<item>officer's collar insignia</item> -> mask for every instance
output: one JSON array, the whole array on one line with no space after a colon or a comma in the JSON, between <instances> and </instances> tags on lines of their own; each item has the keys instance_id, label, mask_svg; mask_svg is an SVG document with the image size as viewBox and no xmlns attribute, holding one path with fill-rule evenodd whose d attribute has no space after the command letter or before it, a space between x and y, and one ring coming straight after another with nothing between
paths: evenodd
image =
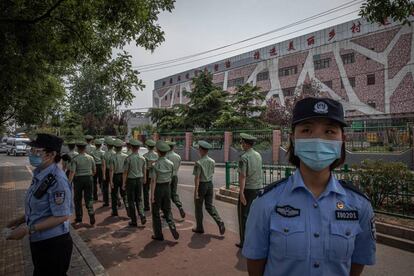
<instances>
[{"instance_id":1,"label":"officer's collar insignia","mask_svg":"<svg viewBox=\"0 0 414 276\"><path fill-rule=\"evenodd\" d=\"M278 214L284 217L293 217L300 216L300 209L297 209L289 205L281 206L276 205L275 210Z\"/></svg>"},{"instance_id":2,"label":"officer's collar insignia","mask_svg":"<svg viewBox=\"0 0 414 276\"><path fill-rule=\"evenodd\" d=\"M358 211L356 210L335 210L336 220L357 220L359 219L358 215Z\"/></svg>"},{"instance_id":3,"label":"officer's collar insignia","mask_svg":"<svg viewBox=\"0 0 414 276\"><path fill-rule=\"evenodd\" d=\"M56 205L60 205L64 203L65 197L65 192L63 191L59 191L54 193L54 200Z\"/></svg>"},{"instance_id":4,"label":"officer's collar insignia","mask_svg":"<svg viewBox=\"0 0 414 276\"><path fill-rule=\"evenodd\" d=\"M344 207L344 206L343 202L339 201L338 201L336 205L337 209L343 209Z\"/></svg>"},{"instance_id":5,"label":"officer's collar insignia","mask_svg":"<svg viewBox=\"0 0 414 276\"><path fill-rule=\"evenodd\" d=\"M314 107L314 111L315 113L324 114L328 113L328 106L325 102L321 101L317 103L316 103Z\"/></svg>"}]
</instances>

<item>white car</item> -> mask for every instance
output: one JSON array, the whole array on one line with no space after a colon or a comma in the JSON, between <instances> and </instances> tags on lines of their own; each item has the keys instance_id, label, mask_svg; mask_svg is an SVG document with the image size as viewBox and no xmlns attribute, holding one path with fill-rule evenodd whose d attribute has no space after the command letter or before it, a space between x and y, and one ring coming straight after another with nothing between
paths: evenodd
<instances>
[{"instance_id":1,"label":"white car","mask_svg":"<svg viewBox=\"0 0 414 276\"><path fill-rule=\"evenodd\" d=\"M25 155L28 153L29 147L27 144L31 141L30 140L29 138L10 138L10 136L7 140L6 151L8 156L9 155L15 155L13 156L21 155Z\"/></svg>"}]
</instances>

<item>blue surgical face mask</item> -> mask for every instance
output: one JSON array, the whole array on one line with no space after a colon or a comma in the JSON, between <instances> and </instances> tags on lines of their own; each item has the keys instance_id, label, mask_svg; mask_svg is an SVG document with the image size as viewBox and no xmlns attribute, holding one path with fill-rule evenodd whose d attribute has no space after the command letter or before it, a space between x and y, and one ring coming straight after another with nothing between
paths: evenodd
<instances>
[{"instance_id":1,"label":"blue surgical face mask","mask_svg":"<svg viewBox=\"0 0 414 276\"><path fill-rule=\"evenodd\" d=\"M29 155L29 161L31 166L35 167L39 167L42 163L43 161L41 156L35 155Z\"/></svg>"},{"instance_id":2,"label":"blue surgical face mask","mask_svg":"<svg viewBox=\"0 0 414 276\"><path fill-rule=\"evenodd\" d=\"M330 166L333 162L341 157L342 141L334 140L327 140L316 138L310 139L295 139L294 149L294 154L304 163L310 168L315 171L320 171Z\"/></svg>"}]
</instances>

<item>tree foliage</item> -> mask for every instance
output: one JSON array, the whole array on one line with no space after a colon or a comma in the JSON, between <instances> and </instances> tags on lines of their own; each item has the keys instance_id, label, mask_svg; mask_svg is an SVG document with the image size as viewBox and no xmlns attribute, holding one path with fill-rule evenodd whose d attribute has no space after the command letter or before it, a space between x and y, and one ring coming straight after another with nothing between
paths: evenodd
<instances>
[{"instance_id":1,"label":"tree foliage","mask_svg":"<svg viewBox=\"0 0 414 276\"><path fill-rule=\"evenodd\" d=\"M363 3L359 15L366 18L368 21L372 22L385 23L386 18L391 17L395 21L399 21L405 24L411 25L408 19L412 14L414 10L414 3L410 0L368 0Z\"/></svg>"},{"instance_id":2,"label":"tree foliage","mask_svg":"<svg viewBox=\"0 0 414 276\"><path fill-rule=\"evenodd\" d=\"M160 11L171 11L174 6L174 0L125 0L121 1L105 0L98 1L68 0L23 0L19 1L5 0L0 2L0 70L0 89L2 97L0 104L0 124L14 117L18 123L36 123L40 121L53 102L61 99L63 90L62 77L77 64L87 61L98 65L107 64L111 57L114 48L120 48L133 41L136 45L152 51L164 41L164 34L157 22ZM126 64L118 60L121 64L112 63L113 70L119 72L118 67ZM116 74L109 74L116 80L120 80L120 76ZM123 87L113 87L122 92ZM122 85L122 80L117 83ZM118 100L115 96L114 101Z\"/></svg>"}]
</instances>

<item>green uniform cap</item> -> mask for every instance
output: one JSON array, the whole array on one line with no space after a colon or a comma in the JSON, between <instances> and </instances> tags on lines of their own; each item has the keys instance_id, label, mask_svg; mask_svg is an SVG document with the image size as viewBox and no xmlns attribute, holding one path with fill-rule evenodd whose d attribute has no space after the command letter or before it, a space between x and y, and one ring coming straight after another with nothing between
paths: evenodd
<instances>
[{"instance_id":1,"label":"green uniform cap","mask_svg":"<svg viewBox=\"0 0 414 276\"><path fill-rule=\"evenodd\" d=\"M203 140L201 140L198 142L198 146L201 148L208 150L212 148L212 145L209 143Z\"/></svg>"},{"instance_id":2,"label":"green uniform cap","mask_svg":"<svg viewBox=\"0 0 414 276\"><path fill-rule=\"evenodd\" d=\"M171 149L167 142L163 141L157 141L156 144L156 148L161 152L167 152L171 150Z\"/></svg>"},{"instance_id":3,"label":"green uniform cap","mask_svg":"<svg viewBox=\"0 0 414 276\"><path fill-rule=\"evenodd\" d=\"M142 142L138 140L134 139L130 139L132 140L129 140L129 144L133 146L142 146Z\"/></svg>"},{"instance_id":4,"label":"green uniform cap","mask_svg":"<svg viewBox=\"0 0 414 276\"><path fill-rule=\"evenodd\" d=\"M101 139L95 139L94 142L95 145L102 145L103 143Z\"/></svg>"},{"instance_id":5,"label":"green uniform cap","mask_svg":"<svg viewBox=\"0 0 414 276\"><path fill-rule=\"evenodd\" d=\"M114 139L113 144L112 142L113 146L118 147L122 147L123 145L123 141L119 139Z\"/></svg>"},{"instance_id":6,"label":"green uniform cap","mask_svg":"<svg viewBox=\"0 0 414 276\"><path fill-rule=\"evenodd\" d=\"M85 146L88 144L83 140L80 139L78 140L74 143L78 146Z\"/></svg>"},{"instance_id":7,"label":"green uniform cap","mask_svg":"<svg viewBox=\"0 0 414 276\"><path fill-rule=\"evenodd\" d=\"M104 139L106 145L113 145L113 141L114 139L108 136Z\"/></svg>"},{"instance_id":8,"label":"green uniform cap","mask_svg":"<svg viewBox=\"0 0 414 276\"><path fill-rule=\"evenodd\" d=\"M87 140L93 140L94 138L94 137L90 135L86 135L85 138Z\"/></svg>"},{"instance_id":9,"label":"green uniform cap","mask_svg":"<svg viewBox=\"0 0 414 276\"><path fill-rule=\"evenodd\" d=\"M256 141L257 139L257 138L251 135L244 133L240 133L240 137L244 140L251 141Z\"/></svg>"},{"instance_id":10,"label":"green uniform cap","mask_svg":"<svg viewBox=\"0 0 414 276\"><path fill-rule=\"evenodd\" d=\"M176 142L170 141L166 141L167 144L171 147L176 145Z\"/></svg>"},{"instance_id":11,"label":"green uniform cap","mask_svg":"<svg viewBox=\"0 0 414 276\"><path fill-rule=\"evenodd\" d=\"M146 140L145 145L150 147L154 147L156 144L157 143L153 140L151 139L147 139L149 140Z\"/></svg>"}]
</instances>

